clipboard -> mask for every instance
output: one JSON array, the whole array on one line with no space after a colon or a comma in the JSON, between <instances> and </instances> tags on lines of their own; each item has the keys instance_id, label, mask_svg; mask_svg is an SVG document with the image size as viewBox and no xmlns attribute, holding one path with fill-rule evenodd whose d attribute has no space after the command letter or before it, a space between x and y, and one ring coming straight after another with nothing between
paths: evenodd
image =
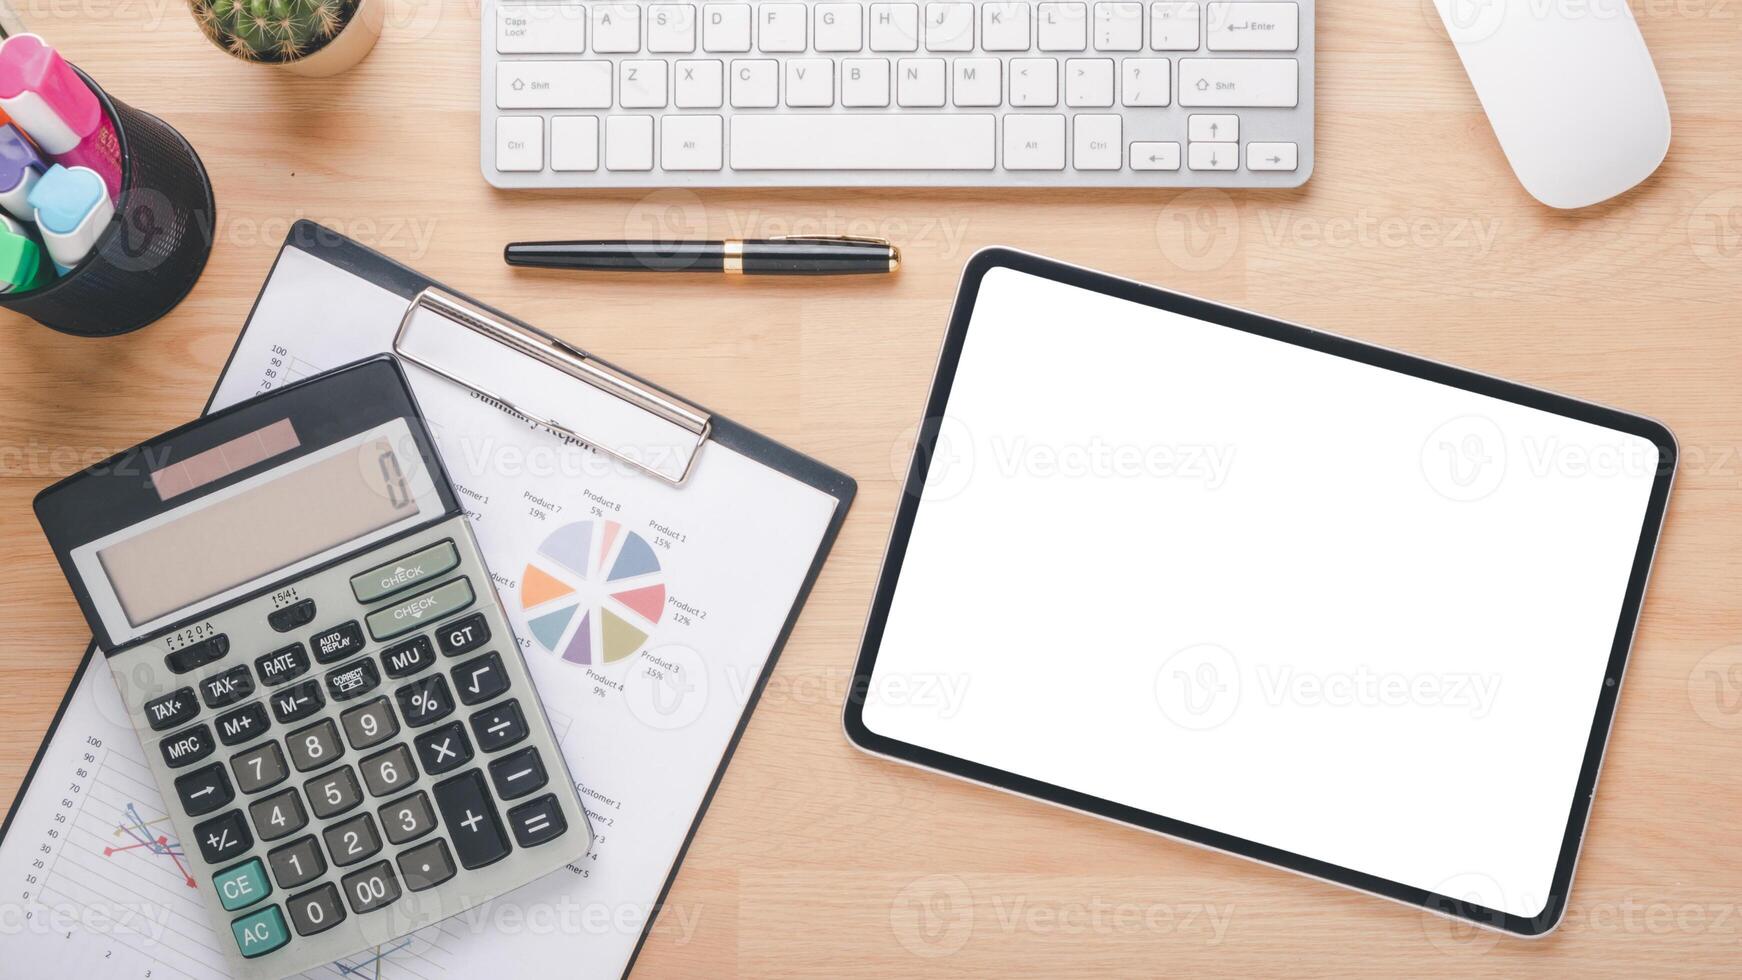
<instances>
[{"instance_id":1,"label":"clipboard","mask_svg":"<svg viewBox=\"0 0 1742 980\"><path fill-rule=\"evenodd\" d=\"M834 507L758 676L745 692L744 704L623 970L627 977L658 918L694 838L845 519L858 487L851 477L473 299L319 224L304 220L293 225L248 317L251 324L283 257L293 248L405 299L408 305L394 338L397 355L539 425L618 460L671 487L684 489L703 444L718 444L832 498ZM442 349L419 345L420 327L438 322L478 341L536 360L595 404L616 403L626 419L638 412L659 425L641 430L652 435L626 443L600 430L580 414L529 402L524 392L505 397L489 381L443 360ZM4 841L71 705L79 682L93 661L94 643L86 651L0 828L0 841ZM230 370L249 328L244 324L220 374L220 385ZM219 392L216 386L203 411L211 410ZM671 457L659 459L653 449L671 449Z\"/></svg>"}]
</instances>

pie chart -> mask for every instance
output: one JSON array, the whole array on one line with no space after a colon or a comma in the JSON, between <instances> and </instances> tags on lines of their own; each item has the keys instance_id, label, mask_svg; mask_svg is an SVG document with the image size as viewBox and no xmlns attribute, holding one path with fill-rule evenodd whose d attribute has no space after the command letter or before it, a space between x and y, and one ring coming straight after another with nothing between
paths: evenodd
<instances>
[{"instance_id":1,"label":"pie chart","mask_svg":"<svg viewBox=\"0 0 1742 980\"><path fill-rule=\"evenodd\" d=\"M632 657L644 647L664 612L666 591L658 555L643 536L610 519L573 522L557 528L544 539L522 572L519 596L530 636L536 645L574 665L593 665L618 662Z\"/></svg>"}]
</instances>

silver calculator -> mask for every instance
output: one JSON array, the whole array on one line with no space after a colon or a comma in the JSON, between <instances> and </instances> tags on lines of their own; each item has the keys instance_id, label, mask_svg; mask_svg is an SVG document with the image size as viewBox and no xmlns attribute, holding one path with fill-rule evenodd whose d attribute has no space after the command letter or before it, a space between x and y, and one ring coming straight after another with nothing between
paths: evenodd
<instances>
[{"instance_id":1,"label":"silver calculator","mask_svg":"<svg viewBox=\"0 0 1742 980\"><path fill-rule=\"evenodd\" d=\"M379 356L285 387L188 424L63 480L36 497L36 514L105 654L236 978L277 978L322 966L443 919L583 859L593 839L588 820L462 508L441 465L397 360Z\"/></svg>"}]
</instances>

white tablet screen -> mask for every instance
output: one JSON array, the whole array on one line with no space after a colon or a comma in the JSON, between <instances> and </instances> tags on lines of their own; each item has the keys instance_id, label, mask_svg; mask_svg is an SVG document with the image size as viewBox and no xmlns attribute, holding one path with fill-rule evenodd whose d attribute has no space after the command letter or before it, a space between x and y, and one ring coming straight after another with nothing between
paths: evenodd
<instances>
[{"instance_id":1,"label":"white tablet screen","mask_svg":"<svg viewBox=\"0 0 1742 980\"><path fill-rule=\"evenodd\" d=\"M863 720L871 732L1326 862L1526 917L1541 911L1550 888L1658 464L1657 447L1640 437L999 267L984 277L867 691Z\"/></svg>"}]
</instances>

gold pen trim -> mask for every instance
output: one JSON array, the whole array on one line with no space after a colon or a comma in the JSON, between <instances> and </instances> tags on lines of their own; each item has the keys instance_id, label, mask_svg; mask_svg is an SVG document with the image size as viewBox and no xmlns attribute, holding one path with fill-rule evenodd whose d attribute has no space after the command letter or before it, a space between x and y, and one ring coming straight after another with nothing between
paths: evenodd
<instances>
[{"instance_id":1,"label":"gold pen trim","mask_svg":"<svg viewBox=\"0 0 1742 980\"><path fill-rule=\"evenodd\" d=\"M724 240L723 245L722 270L724 274L735 275L742 275L744 271L743 263L744 247L744 242L740 240Z\"/></svg>"}]
</instances>

